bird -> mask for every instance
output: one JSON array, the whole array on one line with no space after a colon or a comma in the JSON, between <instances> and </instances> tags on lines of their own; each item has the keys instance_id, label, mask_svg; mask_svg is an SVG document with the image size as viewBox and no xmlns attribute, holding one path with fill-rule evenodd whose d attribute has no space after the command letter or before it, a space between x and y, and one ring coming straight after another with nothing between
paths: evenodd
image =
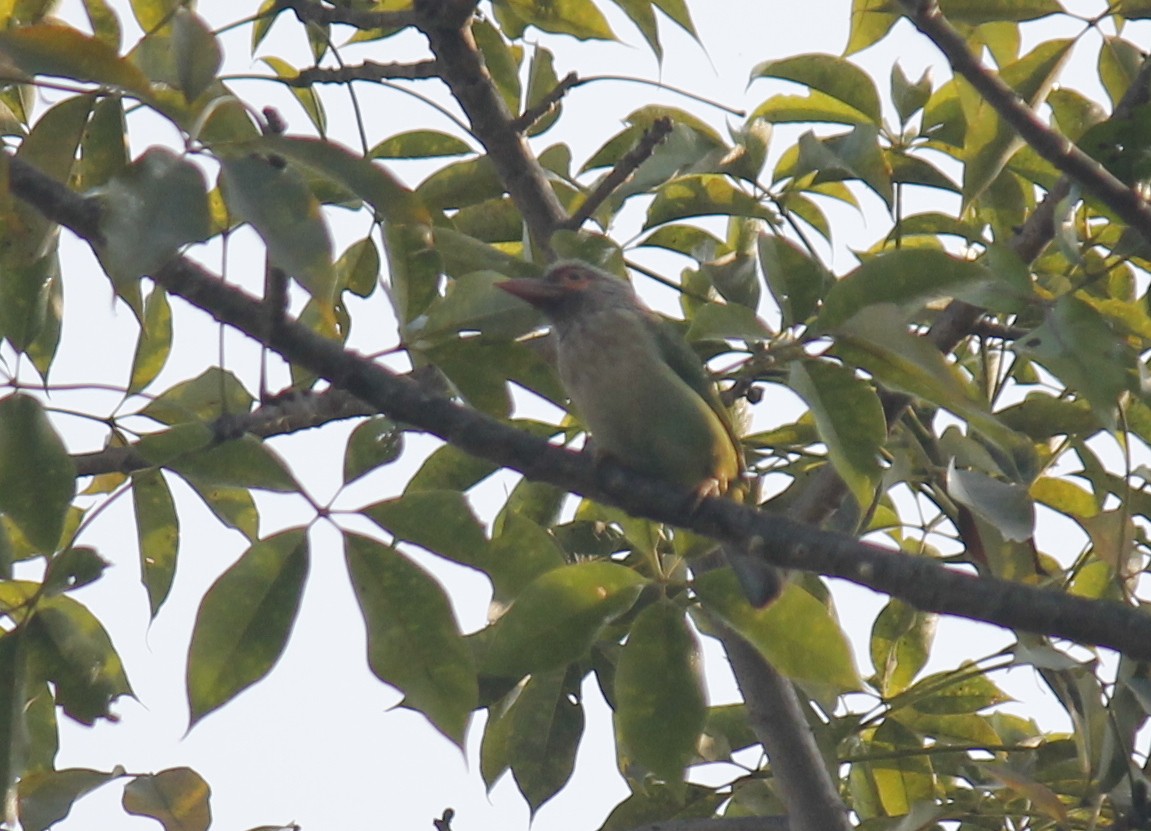
<instances>
[{"instance_id":1,"label":"bird","mask_svg":"<svg viewBox=\"0 0 1151 831\"><path fill-rule=\"evenodd\" d=\"M497 282L496 286L539 310L552 327L558 374L574 410L594 441L595 452L628 468L694 490L700 499L709 495L724 495L742 502L747 496L743 454L729 414L701 361L683 337L639 298L630 282L580 260L561 260L549 266L542 278L517 278ZM749 603L763 608L778 595L783 585L780 572L746 550L723 546Z\"/></svg>"}]
</instances>

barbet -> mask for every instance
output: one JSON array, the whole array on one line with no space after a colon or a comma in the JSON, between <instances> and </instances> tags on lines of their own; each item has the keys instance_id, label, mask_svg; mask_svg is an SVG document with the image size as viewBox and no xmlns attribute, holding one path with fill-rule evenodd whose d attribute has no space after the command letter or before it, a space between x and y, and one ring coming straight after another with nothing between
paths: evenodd
<instances>
[{"instance_id":1,"label":"barbet","mask_svg":"<svg viewBox=\"0 0 1151 831\"><path fill-rule=\"evenodd\" d=\"M701 496L720 493L742 501L746 493L743 456L728 413L701 362L686 342L640 300L629 282L580 261L562 261L552 265L542 279L512 279L496 285L540 310L553 326L559 376L575 410L593 438L597 452L639 472L694 489ZM764 606L776 597L782 586L780 573L751 554L724 548L750 603Z\"/></svg>"}]
</instances>

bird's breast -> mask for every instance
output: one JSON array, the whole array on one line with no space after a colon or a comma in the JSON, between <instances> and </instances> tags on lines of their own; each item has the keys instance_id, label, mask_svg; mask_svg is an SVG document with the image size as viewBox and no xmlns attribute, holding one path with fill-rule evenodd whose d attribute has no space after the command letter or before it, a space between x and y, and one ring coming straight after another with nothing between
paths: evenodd
<instances>
[{"instance_id":1,"label":"bird's breast","mask_svg":"<svg viewBox=\"0 0 1151 831\"><path fill-rule=\"evenodd\" d=\"M611 311L592 315L557 330L557 357L559 373L576 412L594 438L598 450L639 471L694 487L713 479L723 485L738 474L736 451L724 426L707 402L680 378L662 358L659 346L641 318Z\"/></svg>"}]
</instances>

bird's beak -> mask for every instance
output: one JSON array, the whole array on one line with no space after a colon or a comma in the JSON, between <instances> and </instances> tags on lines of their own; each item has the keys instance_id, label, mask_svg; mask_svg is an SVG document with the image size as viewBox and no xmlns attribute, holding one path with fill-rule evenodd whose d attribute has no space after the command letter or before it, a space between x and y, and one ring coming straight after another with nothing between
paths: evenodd
<instances>
[{"instance_id":1,"label":"bird's beak","mask_svg":"<svg viewBox=\"0 0 1151 831\"><path fill-rule=\"evenodd\" d=\"M563 289L539 279L533 278L519 278L502 281L494 284L499 288L537 308L543 308L553 304L564 295Z\"/></svg>"}]
</instances>

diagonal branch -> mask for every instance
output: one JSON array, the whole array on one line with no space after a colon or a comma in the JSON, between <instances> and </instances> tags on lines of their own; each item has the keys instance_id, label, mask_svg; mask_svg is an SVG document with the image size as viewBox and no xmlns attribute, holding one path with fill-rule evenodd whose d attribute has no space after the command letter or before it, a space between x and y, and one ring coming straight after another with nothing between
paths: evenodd
<instances>
[{"instance_id":1,"label":"diagonal branch","mask_svg":"<svg viewBox=\"0 0 1151 831\"><path fill-rule=\"evenodd\" d=\"M1140 659L1151 659L1151 618L1124 604L1073 597L1058 591L959 572L927 557L914 557L715 497L699 501L697 494L560 447L441 397L289 319L268 328L265 304L183 257L178 257L152 276L157 283L216 318L392 417L427 432L471 454L580 495L623 509L633 515L679 526L715 539L762 550L764 559L778 566L838 577L902 599L922 610L980 620L1000 626L1111 648ZM101 237L91 202L19 159L9 158L11 193L91 242Z\"/></svg>"},{"instance_id":2,"label":"diagonal branch","mask_svg":"<svg viewBox=\"0 0 1151 831\"><path fill-rule=\"evenodd\" d=\"M633 175L638 168L671 133L673 126L671 119L667 117L655 118L652 124L642 135L634 148L621 158L612 169L596 186L574 213L560 225L564 228L576 230L622 185Z\"/></svg>"},{"instance_id":3,"label":"diagonal branch","mask_svg":"<svg viewBox=\"0 0 1151 831\"><path fill-rule=\"evenodd\" d=\"M1025 264L1036 260L1054 236L1056 208L1071 193L1072 179L1064 175L1055 184L1010 241L1009 247ZM790 507L788 515L799 521L815 524L821 523L835 511L847 493L846 485L831 466L827 464L812 480ZM952 300L938 317L926 335L935 347L945 354L951 352L973 329L985 313L984 309L959 300ZM1151 56L1143 62L1134 80L1110 116L1111 120L1128 118L1135 107L1148 101L1151 82ZM889 431L911 401L905 396L887 391L880 392ZM990 75L985 68L979 67L979 73Z\"/></svg>"},{"instance_id":4,"label":"diagonal branch","mask_svg":"<svg viewBox=\"0 0 1151 831\"><path fill-rule=\"evenodd\" d=\"M468 118L472 132L485 148L508 192L524 217L533 243L542 251L548 251L550 236L567 216L548 181L547 174L532 152L495 86L470 29L470 19L476 0L417 0L415 6L420 18L418 26L427 38L440 69L440 74Z\"/></svg>"},{"instance_id":5,"label":"diagonal branch","mask_svg":"<svg viewBox=\"0 0 1151 831\"><path fill-rule=\"evenodd\" d=\"M1064 136L1044 123L1015 92L996 75L986 70L978 58L968 47L962 36L943 15L936 0L900 0L901 5L915 26L943 52L954 72L966 79L980 94L1019 134L1037 153L1101 201L1151 243L1151 206L1133 189L1123 183Z\"/></svg>"}]
</instances>

